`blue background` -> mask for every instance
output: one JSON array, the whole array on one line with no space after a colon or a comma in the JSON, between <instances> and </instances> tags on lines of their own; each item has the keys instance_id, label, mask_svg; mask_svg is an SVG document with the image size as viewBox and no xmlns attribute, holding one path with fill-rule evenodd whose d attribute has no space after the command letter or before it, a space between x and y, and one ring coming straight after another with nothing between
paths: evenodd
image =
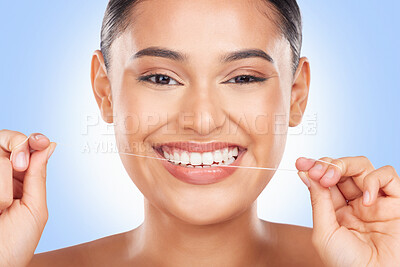
<instances>
[{"instance_id":1,"label":"blue background","mask_svg":"<svg viewBox=\"0 0 400 267\"><path fill-rule=\"evenodd\" d=\"M73 1L8 1L0 0L0 51L1 55L0 74L1 106L0 127L20 131L28 135L33 132L42 132L59 144L48 165L48 202L50 217L36 252L52 250L92 240L131 229L139 225L143 219L143 197L127 176L117 154L108 152L112 147L112 129L100 121L97 106L92 95L90 80L90 64L92 52L99 47L99 36L102 19L107 2L103 0ZM301 0L299 4L303 14L304 28L303 54L311 60L312 79L309 103L303 124L290 130L285 154L280 166L293 167L295 159L300 156L318 158L324 156L338 157L364 155L370 158L376 168L389 164L400 170L399 109L400 92L399 81L400 68L399 1L376 1L323 1ZM258 211L262 219L312 227L312 215L308 191L295 173L278 171L275 176L259 198ZM83 147L95 147L101 143L100 150L91 149L88 153Z\"/></svg>"}]
</instances>

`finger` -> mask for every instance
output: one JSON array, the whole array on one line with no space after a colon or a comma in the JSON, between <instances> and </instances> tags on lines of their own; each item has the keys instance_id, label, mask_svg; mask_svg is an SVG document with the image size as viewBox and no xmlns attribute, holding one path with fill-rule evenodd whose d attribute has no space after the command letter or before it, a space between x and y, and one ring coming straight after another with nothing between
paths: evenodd
<instances>
[{"instance_id":1,"label":"finger","mask_svg":"<svg viewBox=\"0 0 400 267\"><path fill-rule=\"evenodd\" d=\"M317 181L318 179L319 181L326 172L329 166L326 162L330 163L332 160L333 159L326 157L325 157L318 159L321 161L316 161L312 168L309 169L308 173L310 178ZM323 185L326 187L329 187L327 186ZM325 162L321 162L322 161L323 161Z\"/></svg>"},{"instance_id":2,"label":"finger","mask_svg":"<svg viewBox=\"0 0 400 267\"><path fill-rule=\"evenodd\" d=\"M342 193L336 185L329 187L330 192L331 190L331 194L333 205L333 207L335 211L347 205L346 199L344 197Z\"/></svg>"},{"instance_id":3,"label":"finger","mask_svg":"<svg viewBox=\"0 0 400 267\"><path fill-rule=\"evenodd\" d=\"M29 139L29 146L34 150L38 150L40 151L46 149L50 144L50 140L44 135L40 133L34 133L33 135L32 133Z\"/></svg>"},{"instance_id":4,"label":"finger","mask_svg":"<svg viewBox=\"0 0 400 267\"><path fill-rule=\"evenodd\" d=\"M308 179L310 183L310 194L313 212L313 231L318 238L324 240L332 234L335 230L339 228L339 225L336 219L336 215L334 207L330 190L320 185L319 181L315 181L309 177L308 172L299 172L299 175L302 176L302 179Z\"/></svg>"},{"instance_id":5,"label":"finger","mask_svg":"<svg viewBox=\"0 0 400 267\"><path fill-rule=\"evenodd\" d=\"M300 171L307 171L314 165L315 161L314 159L304 158L306 157L301 157L297 159L295 164L296 168Z\"/></svg>"},{"instance_id":6,"label":"finger","mask_svg":"<svg viewBox=\"0 0 400 267\"><path fill-rule=\"evenodd\" d=\"M46 210L47 212L46 197L46 168L48 160L54 150L56 146L56 143L51 143L47 149L40 151L36 151L32 153L31 157L31 161L25 175L23 185L23 193L21 201L27 205L35 214L37 218L41 218L40 216L44 214L43 211Z\"/></svg>"},{"instance_id":7,"label":"finger","mask_svg":"<svg viewBox=\"0 0 400 267\"><path fill-rule=\"evenodd\" d=\"M363 202L362 198L357 199L351 203L349 203L352 208L352 213L353 211L355 217L358 218L364 222L372 223L374 222L379 223L392 221L396 220L400 220L400 202L398 198L394 198L388 197L387 198L383 197L384 198L379 198L375 200L375 202L371 205L366 206Z\"/></svg>"},{"instance_id":8,"label":"finger","mask_svg":"<svg viewBox=\"0 0 400 267\"><path fill-rule=\"evenodd\" d=\"M39 150L40 151L48 147L50 143L50 141L47 137L42 134L38 133L34 133L28 137L21 143L12 149L12 154L11 152L10 159L12 160L14 169L20 172L24 171L28 168L29 164L30 157L30 153L35 150ZM12 155L16 155L15 157ZM25 161L22 160L27 160Z\"/></svg>"},{"instance_id":9,"label":"finger","mask_svg":"<svg viewBox=\"0 0 400 267\"><path fill-rule=\"evenodd\" d=\"M331 159L328 161L332 164L326 166L326 168L325 172L322 176L320 182L322 186L328 187L336 185L340 180L342 177L342 171L341 164L343 164L343 162L339 159Z\"/></svg>"},{"instance_id":10,"label":"finger","mask_svg":"<svg viewBox=\"0 0 400 267\"><path fill-rule=\"evenodd\" d=\"M329 187L333 204L334 209L335 211L342 207L347 206L347 202L342 193L337 186L331 186L333 187Z\"/></svg>"},{"instance_id":11,"label":"finger","mask_svg":"<svg viewBox=\"0 0 400 267\"><path fill-rule=\"evenodd\" d=\"M337 159L336 164L341 167L341 177L351 177L359 188L361 191L363 188L363 180L366 175L371 172L375 169L369 159L363 156L359 156L355 157L344 157Z\"/></svg>"},{"instance_id":12,"label":"finger","mask_svg":"<svg viewBox=\"0 0 400 267\"><path fill-rule=\"evenodd\" d=\"M31 152L36 151L40 151L45 149L49 146L50 142L50 141L45 135L38 133L34 133L29 136L28 141L29 145L29 149ZM13 174L14 179L17 179L22 182L25 175L25 171L21 171L14 168L13 173Z\"/></svg>"},{"instance_id":13,"label":"finger","mask_svg":"<svg viewBox=\"0 0 400 267\"><path fill-rule=\"evenodd\" d=\"M342 193L345 199L349 201L352 201L362 196L362 190L355 184L354 180L350 177L342 177L336 185L338 188Z\"/></svg>"},{"instance_id":14,"label":"finger","mask_svg":"<svg viewBox=\"0 0 400 267\"><path fill-rule=\"evenodd\" d=\"M363 181L363 203L365 206L369 206L373 204L377 198L379 190L382 189L386 195L391 197L400 198L400 179L395 170L392 166L387 165L378 169L373 171L367 175L365 177Z\"/></svg>"},{"instance_id":15,"label":"finger","mask_svg":"<svg viewBox=\"0 0 400 267\"><path fill-rule=\"evenodd\" d=\"M23 134L19 132L7 130L2 130L0 133L0 147L2 151L2 156L4 157L8 156L12 164L13 168L19 171L25 171L28 166L29 162L29 146L27 142L27 137Z\"/></svg>"},{"instance_id":16,"label":"finger","mask_svg":"<svg viewBox=\"0 0 400 267\"><path fill-rule=\"evenodd\" d=\"M342 193L338 188L336 185L335 186L329 187L333 203L334 209L335 211L340 208L347 205L346 199L344 197ZM308 179L303 175L301 175L298 173L300 177L304 184L309 188L311 185Z\"/></svg>"},{"instance_id":17,"label":"finger","mask_svg":"<svg viewBox=\"0 0 400 267\"><path fill-rule=\"evenodd\" d=\"M323 167L317 167L315 166L309 170L310 177L316 180L320 179L321 186L329 187L335 185L342 179L348 179L348 177L351 177L359 188L362 189L363 179L367 174L374 170L372 163L366 157L362 156L356 157L344 157L337 159L323 158L324 161L331 163L331 165L322 162L318 162L314 165L320 164Z\"/></svg>"},{"instance_id":18,"label":"finger","mask_svg":"<svg viewBox=\"0 0 400 267\"><path fill-rule=\"evenodd\" d=\"M0 210L4 210L11 206L13 201L13 194L12 175L12 168L11 163L8 159L4 157L0 157Z\"/></svg>"}]
</instances>

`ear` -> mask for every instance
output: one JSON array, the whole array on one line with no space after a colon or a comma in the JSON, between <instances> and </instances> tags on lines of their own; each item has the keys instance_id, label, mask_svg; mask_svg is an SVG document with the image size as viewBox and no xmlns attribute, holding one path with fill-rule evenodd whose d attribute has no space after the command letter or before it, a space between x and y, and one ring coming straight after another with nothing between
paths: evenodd
<instances>
[{"instance_id":1,"label":"ear","mask_svg":"<svg viewBox=\"0 0 400 267\"><path fill-rule=\"evenodd\" d=\"M105 122L109 123L113 123L113 110L111 89L111 85L107 75L107 73L104 62L103 54L98 50L96 50L93 55L92 59L91 68L91 81L94 95L97 103L101 112L102 117Z\"/></svg>"},{"instance_id":2,"label":"ear","mask_svg":"<svg viewBox=\"0 0 400 267\"><path fill-rule=\"evenodd\" d=\"M298 67L296 71L292 87L291 94L291 100L290 113L289 126L294 127L300 124L306 107L309 93L310 81L310 67L308 59L305 57L300 58Z\"/></svg>"}]
</instances>

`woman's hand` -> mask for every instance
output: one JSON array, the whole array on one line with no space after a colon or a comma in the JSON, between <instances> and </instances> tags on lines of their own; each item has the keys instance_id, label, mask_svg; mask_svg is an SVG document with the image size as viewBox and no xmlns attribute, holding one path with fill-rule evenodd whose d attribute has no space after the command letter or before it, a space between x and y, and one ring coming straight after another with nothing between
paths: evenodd
<instances>
[{"instance_id":1,"label":"woman's hand","mask_svg":"<svg viewBox=\"0 0 400 267\"><path fill-rule=\"evenodd\" d=\"M27 141L26 136L21 133L7 130L1 130L0 133L0 247L0 266L26 266L30 261L37 246L48 217L46 201L46 167L48 159L51 155L55 148L56 144L50 142L48 138L39 134L32 134Z\"/></svg>"},{"instance_id":2,"label":"woman's hand","mask_svg":"<svg viewBox=\"0 0 400 267\"><path fill-rule=\"evenodd\" d=\"M340 168L310 159L299 158L296 163L300 178L309 187L313 211L313 230L312 241L324 263L329 266L400 266L400 179L393 167L387 165L376 170L366 157L345 157L340 159L322 158L321 160L333 163L341 167Z\"/></svg>"}]
</instances>

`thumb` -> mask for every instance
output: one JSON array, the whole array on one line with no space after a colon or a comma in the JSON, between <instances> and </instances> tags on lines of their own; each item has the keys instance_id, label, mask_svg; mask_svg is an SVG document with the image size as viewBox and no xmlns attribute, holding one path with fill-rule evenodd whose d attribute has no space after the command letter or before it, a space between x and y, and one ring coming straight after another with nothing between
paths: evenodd
<instances>
[{"instance_id":1,"label":"thumb","mask_svg":"<svg viewBox=\"0 0 400 267\"><path fill-rule=\"evenodd\" d=\"M28 169L26 171L23 183L23 194L21 200L24 204L30 207L31 212L36 213L33 215L39 216L43 211L47 209L46 202L46 168L48 160L51 155L56 147L56 143L50 143L50 145L45 149L41 151L36 151L31 154L31 156Z\"/></svg>"},{"instance_id":2,"label":"thumb","mask_svg":"<svg viewBox=\"0 0 400 267\"><path fill-rule=\"evenodd\" d=\"M313 238L316 243L328 241L334 232L340 227L337 221L336 215L332 199L330 190L320 185L319 181L315 181L309 177L307 172L300 171L298 174L302 180L308 179L310 185L309 189L313 213Z\"/></svg>"}]
</instances>

